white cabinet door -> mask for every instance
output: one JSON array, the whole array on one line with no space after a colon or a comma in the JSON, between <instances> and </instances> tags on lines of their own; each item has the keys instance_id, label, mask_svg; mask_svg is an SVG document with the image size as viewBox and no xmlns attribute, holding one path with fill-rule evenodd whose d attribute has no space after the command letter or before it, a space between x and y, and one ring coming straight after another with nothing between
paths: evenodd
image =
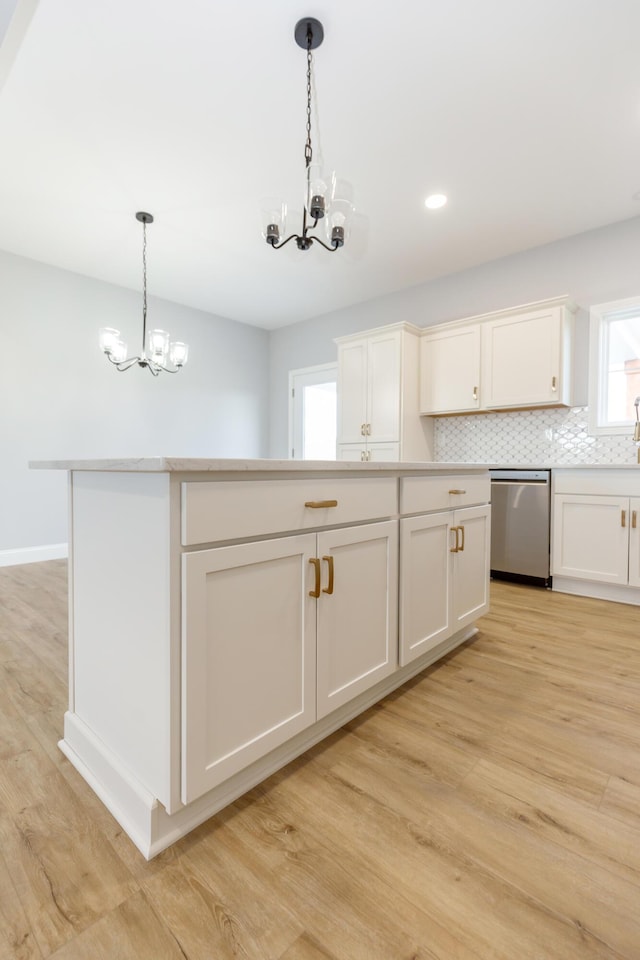
<instances>
[{"instance_id":1,"label":"white cabinet door","mask_svg":"<svg viewBox=\"0 0 640 960\"><path fill-rule=\"evenodd\" d=\"M630 586L640 587L640 498L630 498L629 504L630 516L629 541L629 568L628 581Z\"/></svg>"},{"instance_id":2,"label":"white cabinet door","mask_svg":"<svg viewBox=\"0 0 640 960\"><path fill-rule=\"evenodd\" d=\"M340 345L338 353L338 384L337 429L338 443L362 443L366 433L366 425L368 421L368 343L364 339Z\"/></svg>"},{"instance_id":3,"label":"white cabinet door","mask_svg":"<svg viewBox=\"0 0 640 960\"><path fill-rule=\"evenodd\" d=\"M396 442L400 440L401 356L401 330L393 330L369 335L361 339L339 345L338 358L338 444L351 444L360 442L366 438L366 443L383 442Z\"/></svg>"},{"instance_id":4,"label":"white cabinet door","mask_svg":"<svg viewBox=\"0 0 640 960\"><path fill-rule=\"evenodd\" d=\"M482 325L482 386L484 407L495 408L561 403L563 394L562 373L562 314L560 308L555 308L488 321Z\"/></svg>"},{"instance_id":5,"label":"white cabinet door","mask_svg":"<svg viewBox=\"0 0 640 960\"><path fill-rule=\"evenodd\" d=\"M555 494L554 501L553 538L552 553L552 575L622 584L628 583L629 551L629 499L625 497L560 494Z\"/></svg>"},{"instance_id":6,"label":"white cabinet door","mask_svg":"<svg viewBox=\"0 0 640 960\"><path fill-rule=\"evenodd\" d=\"M490 531L490 505L481 505L462 509L402 519L400 523L400 666L405 665L441 643L488 611L489 607Z\"/></svg>"},{"instance_id":7,"label":"white cabinet door","mask_svg":"<svg viewBox=\"0 0 640 960\"><path fill-rule=\"evenodd\" d=\"M316 601L308 595L314 579L310 560L316 556L316 533L195 552L183 555L182 772L182 801L187 804L315 722Z\"/></svg>"},{"instance_id":8,"label":"white cabinet door","mask_svg":"<svg viewBox=\"0 0 640 960\"><path fill-rule=\"evenodd\" d=\"M342 461L364 461L366 458L367 449L365 441L360 443L352 443L348 444L338 443L337 448L337 460Z\"/></svg>"},{"instance_id":9,"label":"white cabinet door","mask_svg":"<svg viewBox=\"0 0 640 960\"><path fill-rule=\"evenodd\" d=\"M400 523L400 577L399 620L400 636L399 649L400 665L404 666L445 640L453 633L451 622L452 600L452 565L450 561L452 512L443 512L402 519Z\"/></svg>"},{"instance_id":10,"label":"white cabinet door","mask_svg":"<svg viewBox=\"0 0 640 960\"><path fill-rule=\"evenodd\" d=\"M367 431L367 444L400 441L401 352L401 333L397 330L369 336L367 344L368 348Z\"/></svg>"},{"instance_id":11,"label":"white cabinet door","mask_svg":"<svg viewBox=\"0 0 640 960\"><path fill-rule=\"evenodd\" d=\"M427 415L480 409L480 325L474 325L431 334L426 333L420 341L420 412Z\"/></svg>"},{"instance_id":12,"label":"white cabinet door","mask_svg":"<svg viewBox=\"0 0 640 960\"><path fill-rule=\"evenodd\" d=\"M318 629L317 654L317 715L319 720L393 672L397 665L397 639L398 525L396 520L326 532L318 535L318 556L322 563L321 593L317 603Z\"/></svg>"},{"instance_id":13,"label":"white cabinet door","mask_svg":"<svg viewBox=\"0 0 640 960\"><path fill-rule=\"evenodd\" d=\"M358 444L338 444L337 449L337 459L344 461L353 461L398 462L400 459L400 443L375 443L371 444L363 443Z\"/></svg>"},{"instance_id":14,"label":"white cabinet door","mask_svg":"<svg viewBox=\"0 0 640 960\"><path fill-rule=\"evenodd\" d=\"M453 607L451 621L454 632L473 622L489 610L490 529L490 506L484 505L454 511L452 531L455 536L451 557L453 566Z\"/></svg>"}]
</instances>

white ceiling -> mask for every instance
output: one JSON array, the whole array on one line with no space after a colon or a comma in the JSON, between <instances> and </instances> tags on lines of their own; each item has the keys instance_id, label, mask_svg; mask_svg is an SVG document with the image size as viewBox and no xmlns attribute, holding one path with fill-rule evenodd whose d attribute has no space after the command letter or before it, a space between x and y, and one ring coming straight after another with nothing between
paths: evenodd
<instances>
[{"instance_id":1,"label":"white ceiling","mask_svg":"<svg viewBox=\"0 0 640 960\"><path fill-rule=\"evenodd\" d=\"M12 7L17 8L0 51L0 249L139 290L141 281L141 228L133 214L142 208L157 218L148 229L149 293L244 322L273 328L436 278L504 255L640 214L640 109L640 0L379 0L107 0L0 0L0 38ZM358 214L350 246L338 252L269 249L260 234L260 199L277 193L300 210L304 167L306 55L292 39L295 21L309 14L323 21L326 40L314 55L318 133L314 131L314 151L354 186ZM442 211L426 212L423 198L434 191L448 193L451 202Z\"/></svg>"}]
</instances>

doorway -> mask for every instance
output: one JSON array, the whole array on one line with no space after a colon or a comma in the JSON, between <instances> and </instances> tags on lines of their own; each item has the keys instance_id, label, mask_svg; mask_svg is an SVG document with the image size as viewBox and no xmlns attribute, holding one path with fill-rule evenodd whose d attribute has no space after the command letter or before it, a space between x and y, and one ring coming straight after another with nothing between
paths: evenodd
<instances>
[{"instance_id":1,"label":"doorway","mask_svg":"<svg viewBox=\"0 0 640 960\"><path fill-rule=\"evenodd\" d=\"M337 419L337 364L331 363L290 371L289 376L289 450L291 459L320 460L336 460Z\"/></svg>"}]
</instances>

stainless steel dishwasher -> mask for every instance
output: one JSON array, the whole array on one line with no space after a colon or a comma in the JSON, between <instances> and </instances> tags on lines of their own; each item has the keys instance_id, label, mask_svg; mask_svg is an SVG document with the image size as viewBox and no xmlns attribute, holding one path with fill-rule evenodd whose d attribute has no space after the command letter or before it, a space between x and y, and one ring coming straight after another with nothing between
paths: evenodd
<instances>
[{"instance_id":1,"label":"stainless steel dishwasher","mask_svg":"<svg viewBox=\"0 0 640 960\"><path fill-rule=\"evenodd\" d=\"M550 562L550 470L525 469L521 470L500 469L491 471L491 494L492 510L491 533L491 573L493 577L547 586L551 585Z\"/></svg>"}]
</instances>

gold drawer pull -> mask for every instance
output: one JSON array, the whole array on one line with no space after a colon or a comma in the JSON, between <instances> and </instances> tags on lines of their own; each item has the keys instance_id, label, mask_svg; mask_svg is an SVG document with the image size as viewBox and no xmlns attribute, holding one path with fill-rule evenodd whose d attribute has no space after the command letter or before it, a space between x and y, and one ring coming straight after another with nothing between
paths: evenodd
<instances>
[{"instance_id":1,"label":"gold drawer pull","mask_svg":"<svg viewBox=\"0 0 640 960\"><path fill-rule=\"evenodd\" d=\"M621 527L624 528L626 527L626 510L622 510L621 513Z\"/></svg>"},{"instance_id":2,"label":"gold drawer pull","mask_svg":"<svg viewBox=\"0 0 640 960\"><path fill-rule=\"evenodd\" d=\"M553 392L556 392L557 388L557 377L553 375L552 379L551 388Z\"/></svg>"},{"instance_id":3,"label":"gold drawer pull","mask_svg":"<svg viewBox=\"0 0 640 960\"><path fill-rule=\"evenodd\" d=\"M464 525L463 525L459 527L459 528L461 532L461 539L460 552L464 552L465 544L465 530Z\"/></svg>"},{"instance_id":4,"label":"gold drawer pull","mask_svg":"<svg viewBox=\"0 0 640 960\"><path fill-rule=\"evenodd\" d=\"M322 592L331 595L334 591L334 560L333 556L323 556L323 560L327 562L328 566L328 582L327 587L323 588Z\"/></svg>"},{"instance_id":5,"label":"gold drawer pull","mask_svg":"<svg viewBox=\"0 0 640 960\"><path fill-rule=\"evenodd\" d=\"M315 584L314 589L309 591L309 596L315 598L320 598L320 580L321 576L320 569L320 562L319 558L311 558L308 562L314 566L315 572Z\"/></svg>"},{"instance_id":6,"label":"gold drawer pull","mask_svg":"<svg viewBox=\"0 0 640 960\"><path fill-rule=\"evenodd\" d=\"M473 400L476 401L478 400L478 387L476 386L474 386L473 391Z\"/></svg>"},{"instance_id":7,"label":"gold drawer pull","mask_svg":"<svg viewBox=\"0 0 640 960\"><path fill-rule=\"evenodd\" d=\"M466 494L466 490L460 489L451 489L448 491L450 495L462 495Z\"/></svg>"},{"instance_id":8,"label":"gold drawer pull","mask_svg":"<svg viewBox=\"0 0 640 960\"><path fill-rule=\"evenodd\" d=\"M455 526L451 528L451 532L455 534L455 542L454 546L450 548L450 552L454 553L459 552L460 548L458 542L458 534L460 527Z\"/></svg>"},{"instance_id":9,"label":"gold drawer pull","mask_svg":"<svg viewBox=\"0 0 640 960\"><path fill-rule=\"evenodd\" d=\"M632 529L636 529L637 525L637 511L633 509L632 514L632 521L631 523Z\"/></svg>"},{"instance_id":10,"label":"gold drawer pull","mask_svg":"<svg viewBox=\"0 0 640 960\"><path fill-rule=\"evenodd\" d=\"M338 500L323 500L321 501L309 501L305 502L305 507L313 509L333 508L338 506Z\"/></svg>"}]
</instances>

